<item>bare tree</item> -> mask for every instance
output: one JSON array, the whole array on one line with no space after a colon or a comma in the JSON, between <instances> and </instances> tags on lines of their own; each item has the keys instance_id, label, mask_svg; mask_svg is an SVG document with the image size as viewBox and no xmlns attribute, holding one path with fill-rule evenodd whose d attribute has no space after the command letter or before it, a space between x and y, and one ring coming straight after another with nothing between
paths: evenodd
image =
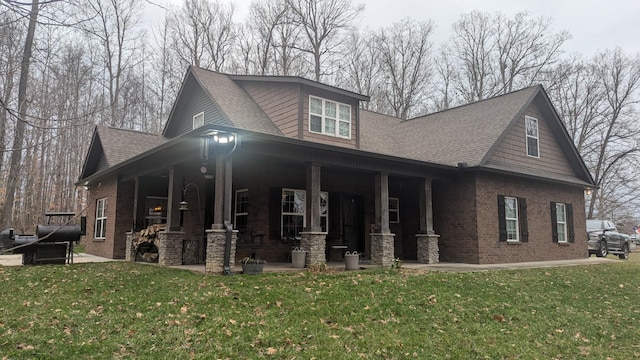
<instances>
[{"instance_id":1,"label":"bare tree","mask_svg":"<svg viewBox=\"0 0 640 360\"><path fill-rule=\"evenodd\" d=\"M533 85L538 82L542 72L558 62L561 52L561 46L571 37L567 31L556 33L551 32L551 19L542 17L532 20L527 12L519 12L510 19L499 13L493 18L495 33L496 50L499 62L499 93L511 92L515 89Z\"/></svg>"},{"instance_id":2,"label":"bare tree","mask_svg":"<svg viewBox=\"0 0 640 360\"><path fill-rule=\"evenodd\" d=\"M22 55L21 63L20 78L18 88L18 117L15 129L14 138L10 160L6 189L2 210L0 214L0 227L5 228L9 227L13 214L16 187L18 180L22 158L22 150L25 128L25 121L28 103L27 98L27 87L29 80L30 62L38 15L40 8L38 0L33 0L29 14L29 23Z\"/></svg>"},{"instance_id":3,"label":"bare tree","mask_svg":"<svg viewBox=\"0 0 640 360\"><path fill-rule=\"evenodd\" d=\"M169 23L173 49L180 60L185 65L189 64L218 71L225 70L227 58L232 52L232 47L236 38L235 24L231 21L234 11L234 6L224 6L219 3L208 0L187 0L177 11L173 12Z\"/></svg>"},{"instance_id":4,"label":"bare tree","mask_svg":"<svg viewBox=\"0 0 640 360\"><path fill-rule=\"evenodd\" d=\"M241 48L243 66L238 66L244 73L253 74L266 75L273 66L275 59L274 48L275 38L277 34L277 29L285 24L288 14L288 10L284 0L271 1L264 0L252 2L249 16L246 20L245 31L240 35L242 39L240 48Z\"/></svg>"},{"instance_id":5,"label":"bare tree","mask_svg":"<svg viewBox=\"0 0 640 360\"><path fill-rule=\"evenodd\" d=\"M120 115L122 85L124 74L134 66L135 43L139 35L135 29L139 22L141 7L141 2L134 0L98 0L76 5L83 13L84 17L89 20L81 23L91 39L96 39L105 68L106 73L105 86L108 91L110 112L109 125L124 127L124 118Z\"/></svg>"},{"instance_id":6,"label":"bare tree","mask_svg":"<svg viewBox=\"0 0 640 360\"><path fill-rule=\"evenodd\" d=\"M640 100L640 56L630 57L624 54L620 48L610 51L602 52L595 57L593 64L595 74L603 86L605 102L605 107L602 113L602 131L599 137L599 148L591 170L597 185L602 187L615 171L616 167L625 166L621 163L632 158L637 158L640 153L640 145L636 140L640 127L635 118L637 112L635 107ZM592 217L595 210L598 193L597 188L592 194L587 216Z\"/></svg>"},{"instance_id":7,"label":"bare tree","mask_svg":"<svg viewBox=\"0 0 640 360\"><path fill-rule=\"evenodd\" d=\"M342 31L350 27L359 14L364 10L364 5L354 5L351 0L287 0L287 4L290 8L293 15L292 20L306 35L307 43L301 47L301 50L307 52L313 57L314 69L314 79L319 82L323 74L323 62L325 59L325 55L330 55L336 52L337 41L340 37Z\"/></svg>"},{"instance_id":8,"label":"bare tree","mask_svg":"<svg viewBox=\"0 0 640 360\"><path fill-rule=\"evenodd\" d=\"M430 37L434 27L433 22L416 22L409 19L405 19L380 31L376 39L379 48L386 88L384 90L386 102L396 117L406 119L415 114L415 107L426 102L427 98L426 90L430 88L432 72L432 59Z\"/></svg>"},{"instance_id":9,"label":"bare tree","mask_svg":"<svg viewBox=\"0 0 640 360\"><path fill-rule=\"evenodd\" d=\"M343 44L340 66L341 71L338 72L338 85L362 94L370 95L371 101L360 103L364 109L378 111L383 111L384 103L384 96L382 92L384 86L382 80L383 68L381 58L381 54L377 45L377 39L371 30L367 29L362 31L354 30L350 31Z\"/></svg>"},{"instance_id":10,"label":"bare tree","mask_svg":"<svg viewBox=\"0 0 640 360\"><path fill-rule=\"evenodd\" d=\"M567 31L552 33L551 20L547 18L532 19L527 12L516 13L511 19L500 13L491 14L475 11L463 15L454 25L451 44L444 46L444 54L456 64L454 68L456 72L455 76L448 76L463 102L467 103L506 93L539 82L543 74L559 61L561 54L561 47L570 37Z\"/></svg>"},{"instance_id":11,"label":"bare tree","mask_svg":"<svg viewBox=\"0 0 640 360\"><path fill-rule=\"evenodd\" d=\"M457 72L453 77L455 90L461 98L462 102L467 103L483 99L497 94L495 75L495 66L497 62L495 58L495 43L492 38L493 34L492 21L490 15L477 11L463 15L453 26L453 32L451 44L443 47L444 56L454 61Z\"/></svg>"},{"instance_id":12,"label":"bare tree","mask_svg":"<svg viewBox=\"0 0 640 360\"><path fill-rule=\"evenodd\" d=\"M5 183L1 175L4 167L4 161L6 149L6 137L8 129L7 126L9 122L9 113L8 108L16 105L11 103L20 69L20 57L24 50L23 47L24 43L23 32L21 28L22 23L17 14L4 7L0 7L0 113L0 183ZM5 192L0 192L3 197Z\"/></svg>"}]
</instances>

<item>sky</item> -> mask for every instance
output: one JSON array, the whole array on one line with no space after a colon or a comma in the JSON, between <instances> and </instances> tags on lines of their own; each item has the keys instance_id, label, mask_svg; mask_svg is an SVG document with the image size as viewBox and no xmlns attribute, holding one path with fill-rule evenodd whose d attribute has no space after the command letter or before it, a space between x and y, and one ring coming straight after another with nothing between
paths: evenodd
<instances>
[{"instance_id":1,"label":"sky","mask_svg":"<svg viewBox=\"0 0 640 360\"><path fill-rule=\"evenodd\" d=\"M415 0L361 0L366 8L360 20L360 26L376 29L387 26L407 17L417 20L433 20L436 26L433 36L433 43L439 44L447 41L451 34L451 25L458 20L461 14L476 10L487 12L499 11L509 16L521 11L527 11L535 17L552 17L552 28L556 31L568 30L572 37L563 48L567 53L577 53L587 56L591 56L602 50L620 47L629 55L640 54L640 1L636 0L470 0L447 0L443 1ZM236 21L243 21L247 16L251 0L232 0L236 5ZM179 4L182 0L155 0L155 2L165 4ZM221 0L226 3L230 0Z\"/></svg>"}]
</instances>

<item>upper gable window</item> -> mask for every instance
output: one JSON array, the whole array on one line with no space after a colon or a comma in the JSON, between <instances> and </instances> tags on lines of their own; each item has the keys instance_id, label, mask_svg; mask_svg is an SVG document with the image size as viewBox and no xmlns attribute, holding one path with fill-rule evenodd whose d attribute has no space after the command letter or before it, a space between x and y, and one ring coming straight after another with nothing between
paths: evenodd
<instances>
[{"instance_id":1,"label":"upper gable window","mask_svg":"<svg viewBox=\"0 0 640 360\"><path fill-rule=\"evenodd\" d=\"M526 138L527 156L539 158L539 141L538 124L538 120L532 117L526 116L525 115Z\"/></svg>"},{"instance_id":2,"label":"upper gable window","mask_svg":"<svg viewBox=\"0 0 640 360\"><path fill-rule=\"evenodd\" d=\"M204 113L202 112L193 116L193 129L195 129L204 125Z\"/></svg>"},{"instance_id":3,"label":"upper gable window","mask_svg":"<svg viewBox=\"0 0 640 360\"><path fill-rule=\"evenodd\" d=\"M310 95L309 106L309 132L317 133L349 139L351 138L351 106L346 104L336 102L316 97Z\"/></svg>"}]
</instances>

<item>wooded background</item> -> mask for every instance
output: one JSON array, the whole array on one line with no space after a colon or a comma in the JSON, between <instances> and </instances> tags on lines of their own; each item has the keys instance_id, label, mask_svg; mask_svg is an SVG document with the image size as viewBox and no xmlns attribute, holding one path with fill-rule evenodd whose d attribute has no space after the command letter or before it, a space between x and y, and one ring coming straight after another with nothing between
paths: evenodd
<instances>
[{"instance_id":1,"label":"wooded background","mask_svg":"<svg viewBox=\"0 0 640 360\"><path fill-rule=\"evenodd\" d=\"M100 124L160 134L189 64L225 73L300 76L372 96L370 102L361 104L366 109L405 118L442 110L537 84L543 84L598 186L587 199L587 216L637 223L639 186L635 169L639 155L637 110L640 99L640 55L626 53L620 48L603 49L592 57L564 52L563 46L571 34L552 30L552 18L536 18L525 12L511 15L473 11L462 15L453 25L449 40L444 43L433 43L434 20L408 18L384 28L362 28L357 26L366 6L350 0L256 0L244 22L235 22L233 2L205 0L186 0L176 7L164 7L149 0L100 0L82 1L60 0L22 1L0 0L0 209L0 230L11 226L20 231L32 231L35 224L43 221L44 211L81 211L87 198L84 189L76 185L94 126ZM142 15L152 8L166 14L152 25L142 21Z\"/></svg>"}]
</instances>

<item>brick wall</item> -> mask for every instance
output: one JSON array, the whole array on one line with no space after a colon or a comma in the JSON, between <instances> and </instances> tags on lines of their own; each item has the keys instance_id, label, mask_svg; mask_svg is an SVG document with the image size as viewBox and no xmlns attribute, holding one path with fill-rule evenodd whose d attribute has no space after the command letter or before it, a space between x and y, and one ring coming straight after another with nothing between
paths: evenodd
<instances>
[{"instance_id":1,"label":"brick wall","mask_svg":"<svg viewBox=\"0 0 640 360\"><path fill-rule=\"evenodd\" d=\"M440 235L440 260L444 262L461 262L485 264L583 258L587 256L587 244L583 192L582 188L495 174L482 173L474 174L467 173L468 176L459 176L452 181L446 183L434 182L434 226L436 233ZM527 206L528 241L514 244L499 241L498 206L497 196L502 195L526 198ZM572 203L574 212L575 243L561 244L552 242L550 207L551 202Z\"/></svg>"},{"instance_id":2,"label":"brick wall","mask_svg":"<svg viewBox=\"0 0 640 360\"><path fill-rule=\"evenodd\" d=\"M433 189L434 231L440 235L439 244L440 262L479 263L479 255L477 229L476 192L474 178L467 176L459 176L445 182L433 181Z\"/></svg>"},{"instance_id":3,"label":"brick wall","mask_svg":"<svg viewBox=\"0 0 640 360\"><path fill-rule=\"evenodd\" d=\"M113 258L114 240L114 234L116 223L114 220L116 218L117 180L116 175L105 179L89 189L87 215L87 233L83 238L83 242L87 253L108 258ZM96 200L102 198L107 198L107 210L106 235L106 239L94 239L96 208Z\"/></svg>"},{"instance_id":4,"label":"brick wall","mask_svg":"<svg viewBox=\"0 0 640 360\"><path fill-rule=\"evenodd\" d=\"M531 180L526 180L494 174L478 174L477 179L477 201L479 205L478 218L478 230L480 263L496 263L568 259L583 258L587 256L587 244L584 196L583 188ZM526 198L527 204L527 218L529 237L528 242L510 244L498 241L499 231L497 212L497 195L503 195ZM559 244L552 241L550 202L572 203L574 211L573 218L574 222L575 242L567 244Z\"/></svg>"}]
</instances>

